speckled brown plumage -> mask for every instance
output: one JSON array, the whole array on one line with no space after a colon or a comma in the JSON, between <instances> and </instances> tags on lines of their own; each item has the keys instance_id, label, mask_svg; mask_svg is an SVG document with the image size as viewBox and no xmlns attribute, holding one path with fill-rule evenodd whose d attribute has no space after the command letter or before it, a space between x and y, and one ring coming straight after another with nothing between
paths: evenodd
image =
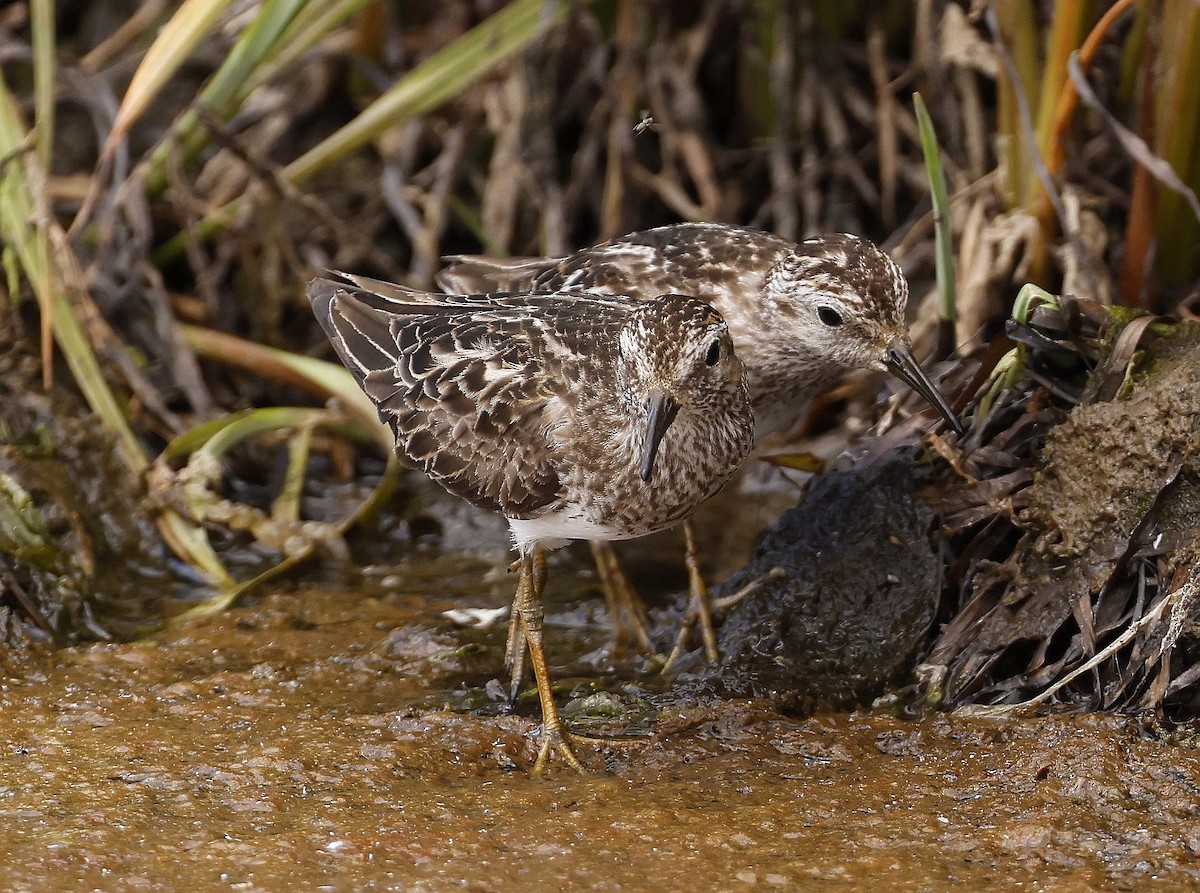
<instances>
[{"instance_id":1,"label":"speckled brown plumage","mask_svg":"<svg viewBox=\"0 0 1200 893\"><path fill-rule=\"evenodd\" d=\"M922 393L957 431L960 424L913 358L905 318L908 286L896 263L869 241L849 234L828 234L796 243L756 230L720 224L678 224L635 233L561 257L498 260L472 256L453 256L437 281L445 290L456 293L547 288L625 294L647 300L671 291L692 294L716 308L727 321L736 348L746 367L758 438L780 428L802 411L807 402L847 369L890 370Z\"/></svg>"},{"instance_id":2,"label":"speckled brown plumage","mask_svg":"<svg viewBox=\"0 0 1200 893\"><path fill-rule=\"evenodd\" d=\"M357 277L358 286L317 279L308 288L314 311L338 353L393 430L398 454L460 497L508 516L518 545L553 544L567 538L618 539L644 535L686 518L727 480L751 448L753 422L742 368L722 317L701 301L672 294L646 302L621 297L546 293L458 298L412 291ZM678 405L645 481L639 473L647 430L647 400L657 388Z\"/></svg>"}]
</instances>

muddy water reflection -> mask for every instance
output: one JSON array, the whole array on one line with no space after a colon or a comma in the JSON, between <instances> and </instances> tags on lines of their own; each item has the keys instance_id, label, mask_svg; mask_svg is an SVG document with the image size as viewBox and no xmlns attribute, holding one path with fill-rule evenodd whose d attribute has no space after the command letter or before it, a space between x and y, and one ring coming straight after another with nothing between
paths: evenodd
<instances>
[{"instance_id":1,"label":"muddy water reflection","mask_svg":"<svg viewBox=\"0 0 1200 893\"><path fill-rule=\"evenodd\" d=\"M1155 740L1116 719L1055 717L1012 723L939 716L916 725L874 715L832 715L795 722L748 701L701 704L661 697L655 731L643 749L586 754L599 772L583 778L557 768L542 780L527 777L535 722L487 707L486 681L498 672L503 629L460 632L439 611L464 604L452 581L425 581L387 597L315 589L277 595L156 643L71 649L6 668L0 699L0 817L0 867L7 890L94 889L102 890L533 889L860 890L982 888L985 884L1088 889L1117 883L1127 888L1184 889L1200 884L1200 755L1192 742ZM478 568L470 568L475 606L503 604L509 580L480 593ZM634 682L614 685L619 704L643 706L654 698ZM593 644L552 630L562 654L587 651ZM589 603L568 616L600 615ZM603 628L580 628L601 642Z\"/></svg>"}]
</instances>

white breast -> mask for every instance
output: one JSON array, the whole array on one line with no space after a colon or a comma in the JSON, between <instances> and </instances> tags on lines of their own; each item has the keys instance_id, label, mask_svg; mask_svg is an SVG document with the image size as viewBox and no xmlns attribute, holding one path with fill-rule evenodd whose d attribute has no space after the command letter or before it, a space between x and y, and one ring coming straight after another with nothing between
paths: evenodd
<instances>
[{"instance_id":1,"label":"white breast","mask_svg":"<svg viewBox=\"0 0 1200 893\"><path fill-rule=\"evenodd\" d=\"M597 523L581 516L576 508L569 508L555 513L544 515L535 519L508 519L515 545L521 551L537 543L548 549L558 548L571 539L589 540L607 540L629 538L640 534L627 534L605 525Z\"/></svg>"}]
</instances>

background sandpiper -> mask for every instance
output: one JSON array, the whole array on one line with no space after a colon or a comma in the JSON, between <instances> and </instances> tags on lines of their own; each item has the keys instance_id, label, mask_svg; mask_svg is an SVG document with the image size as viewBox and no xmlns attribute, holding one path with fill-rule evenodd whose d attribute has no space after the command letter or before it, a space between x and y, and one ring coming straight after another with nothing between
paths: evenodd
<instances>
[{"instance_id":1,"label":"background sandpiper","mask_svg":"<svg viewBox=\"0 0 1200 893\"><path fill-rule=\"evenodd\" d=\"M445 291L461 294L494 291L545 289L624 294L648 300L669 292L689 293L713 305L726 319L737 350L744 363L754 412L756 441L784 427L848 369L890 371L922 394L956 433L963 433L959 420L913 356L906 320L908 285L898 265L870 241L850 234L826 234L795 243L758 230L722 224L684 223L637 232L561 257L500 259L463 255L447 257L448 265L437 278ZM609 545L593 544L602 578L615 578L607 587L619 637L634 636L649 646L642 605L634 601ZM692 594L691 608L668 665L678 656L693 621L699 621L709 661L717 659L716 638L695 552L695 534L687 524L688 563ZM632 630L621 630L624 616L633 624Z\"/></svg>"}]
</instances>

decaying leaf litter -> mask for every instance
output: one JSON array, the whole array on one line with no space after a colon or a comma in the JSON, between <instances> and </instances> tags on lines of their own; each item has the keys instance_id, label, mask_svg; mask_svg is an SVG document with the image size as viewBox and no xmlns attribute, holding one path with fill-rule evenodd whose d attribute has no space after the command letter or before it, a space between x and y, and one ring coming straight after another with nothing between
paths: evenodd
<instances>
[{"instance_id":1,"label":"decaying leaf litter","mask_svg":"<svg viewBox=\"0 0 1200 893\"><path fill-rule=\"evenodd\" d=\"M933 279L932 216L908 90L925 83L951 187L959 282L953 356L939 365L941 383L973 425L961 442L931 434L911 394L873 402L874 381L849 384L799 426L781 454L851 442L832 469L866 468L899 453L915 458L921 497L933 509L944 578L935 624L919 650L916 693L943 707L1015 705L1031 701L1195 715L1198 667L1192 511L1196 399L1189 301L1197 276L1131 256L1133 220L1154 186L1097 114L1080 111L1055 132L1051 100L1013 82L1030 61L1024 32L1002 15L993 26L959 6L918 6L906 22L785 4L768 14L730 2L658 9L623 2L574 6L509 57L480 65L478 79L445 102L370 132L370 150L296 163L398 78L439 61L434 52L488 24L470 4L418 4L401 24L373 5L341 22L296 18L281 34L328 28L296 65L286 49L257 67L243 94L196 109L200 151L169 136L180 106L159 95L92 181L87 178L112 119L85 110L118 107L149 31L117 28L97 6L61 36L89 49L60 59L53 166L26 146L6 149L5 169L53 211L40 230L61 285L145 455L170 443L150 501L130 492L131 516L155 522L194 571L167 573L147 624L177 611L175 597L203 582L232 595L287 555L326 554L370 492L347 483L356 470L393 487L377 459L348 445L374 435L342 397L333 416L232 421L231 411L309 404L319 376L291 358L320 351L299 287L314 269L363 269L415 285L429 285L442 255L458 251L556 253L612 235L676 219L741 220L791 238L833 229L875 236L902 261L919 297ZM1086 74L1104 107L1119 109L1143 84L1120 82L1119 57L1188 25L1182 3L1105 20ZM5 606L9 642L85 639L107 627L128 635L111 610L67 625L46 622L59 609L31 603L28 580L40 557L5 548ZM205 37L193 62L172 74L172 90L191 96L244 32L245 19L229 18ZM1047 226L1034 165L997 167L996 149L1027 156L1044 133L1071 137L1055 164L1057 202ZM6 451L17 488L45 498L24 475L34 429L11 427ZM181 478L182 459L225 430L215 478ZM15 59L31 60L30 26L19 10L5 14L3 40ZM83 564L67 574L102 607L124 589ZM1010 319L1018 285L1033 272L1065 298L1044 298ZM30 301L2 311L24 325L15 351L34 356L38 323ZM1118 293L1125 304L1176 312L1182 323L1107 306ZM931 344L937 308L922 300L916 327ZM55 508L85 530L86 508ZM401 508L392 528L419 540ZM325 493L332 481L347 499L334 507ZM7 89L27 99L25 71ZM55 388L69 388L70 372L55 368Z\"/></svg>"}]
</instances>

